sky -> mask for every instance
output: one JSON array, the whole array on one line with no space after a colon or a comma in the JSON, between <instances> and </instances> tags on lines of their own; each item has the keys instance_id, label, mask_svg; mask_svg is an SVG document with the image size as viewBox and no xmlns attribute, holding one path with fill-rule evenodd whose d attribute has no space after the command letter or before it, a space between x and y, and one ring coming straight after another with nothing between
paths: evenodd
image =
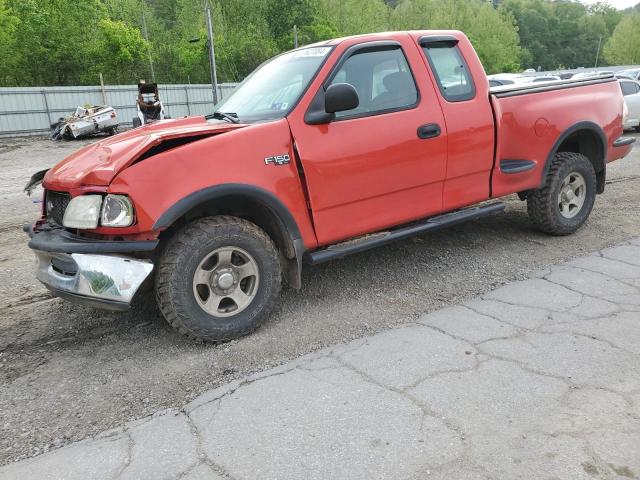
<instances>
[{"instance_id":1,"label":"sky","mask_svg":"<svg viewBox=\"0 0 640 480\"><path fill-rule=\"evenodd\" d=\"M618 9L623 9L634 6L635 4L640 3L640 0L608 0L608 3L612 6ZM597 0L582 0L582 3L589 4L596 3Z\"/></svg>"}]
</instances>

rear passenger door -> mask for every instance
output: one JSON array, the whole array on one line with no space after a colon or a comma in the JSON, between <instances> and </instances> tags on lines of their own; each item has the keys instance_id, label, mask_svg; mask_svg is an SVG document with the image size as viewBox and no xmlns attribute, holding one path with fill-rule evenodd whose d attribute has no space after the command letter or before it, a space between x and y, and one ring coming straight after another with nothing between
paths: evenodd
<instances>
[{"instance_id":1,"label":"rear passenger door","mask_svg":"<svg viewBox=\"0 0 640 480\"><path fill-rule=\"evenodd\" d=\"M304 169L317 237L321 244L327 244L426 216L442 209L442 185L446 170L446 138L441 110L434 98L433 85L425 78L426 70L420 58L420 52L406 35L406 46L397 41L380 41L346 45L333 68L323 81L322 90L336 83L349 83L357 90L360 105L352 110L337 113L334 122L320 125L305 124L303 118L294 116L289 119L294 140ZM431 125L431 134L425 134L424 125Z\"/></svg>"},{"instance_id":2,"label":"rear passenger door","mask_svg":"<svg viewBox=\"0 0 640 480\"><path fill-rule=\"evenodd\" d=\"M428 35L420 38L419 42L424 55L423 59L429 67L439 91L438 96L445 119L448 138L448 157L446 178L444 182L443 199L444 210L451 210L473 204L488 199L490 194L490 178L493 165L495 135L493 113L489 100L488 83L480 64L475 66L477 73L474 77L469 64L477 58L469 42L459 42L458 38L450 35Z\"/></svg>"}]
</instances>

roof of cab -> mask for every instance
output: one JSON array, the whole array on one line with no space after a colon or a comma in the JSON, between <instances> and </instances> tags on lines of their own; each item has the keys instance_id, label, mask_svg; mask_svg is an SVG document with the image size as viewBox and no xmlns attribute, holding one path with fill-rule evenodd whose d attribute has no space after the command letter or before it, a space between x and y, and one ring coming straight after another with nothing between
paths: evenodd
<instances>
[{"instance_id":1,"label":"roof of cab","mask_svg":"<svg viewBox=\"0 0 640 480\"><path fill-rule=\"evenodd\" d=\"M392 31L375 33L361 34L337 38L314 43L300 47L298 48L305 48L321 46L331 46L336 45L346 40L355 39L360 39L366 41L386 40L405 35L409 35L413 37L420 37L426 35L453 35L457 37L464 37L464 33L456 30L412 30L410 31Z\"/></svg>"}]
</instances>

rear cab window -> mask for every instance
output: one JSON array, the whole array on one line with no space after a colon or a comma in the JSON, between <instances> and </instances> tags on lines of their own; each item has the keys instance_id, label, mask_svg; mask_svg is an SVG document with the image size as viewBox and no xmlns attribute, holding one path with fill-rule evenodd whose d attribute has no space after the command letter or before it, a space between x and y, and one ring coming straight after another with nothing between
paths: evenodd
<instances>
[{"instance_id":1,"label":"rear cab window","mask_svg":"<svg viewBox=\"0 0 640 480\"><path fill-rule=\"evenodd\" d=\"M455 37L446 35L438 36L434 35L421 38L420 44L433 72L442 96L448 101L453 102L470 100L475 97L476 89L467 65L457 45L458 41Z\"/></svg>"}]
</instances>

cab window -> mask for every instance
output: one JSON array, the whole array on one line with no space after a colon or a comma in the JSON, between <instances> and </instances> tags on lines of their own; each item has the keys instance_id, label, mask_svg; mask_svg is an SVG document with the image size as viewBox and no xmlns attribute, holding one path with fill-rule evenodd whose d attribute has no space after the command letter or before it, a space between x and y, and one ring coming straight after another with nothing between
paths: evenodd
<instances>
[{"instance_id":1,"label":"cab window","mask_svg":"<svg viewBox=\"0 0 640 480\"><path fill-rule=\"evenodd\" d=\"M446 42L441 43L435 43L423 46L423 50L428 60L434 74L442 95L447 101L461 101L473 99L475 95L475 86L467 66L457 46Z\"/></svg>"},{"instance_id":2,"label":"cab window","mask_svg":"<svg viewBox=\"0 0 640 480\"><path fill-rule=\"evenodd\" d=\"M418 98L418 91L412 74L401 47L394 46L377 49L364 48L355 52L344 61L332 78L329 85L339 83L349 83L356 89L359 99L359 106L351 110L336 113L336 118L347 118L372 115L398 110L411 108L417 104Z\"/></svg>"}]
</instances>

